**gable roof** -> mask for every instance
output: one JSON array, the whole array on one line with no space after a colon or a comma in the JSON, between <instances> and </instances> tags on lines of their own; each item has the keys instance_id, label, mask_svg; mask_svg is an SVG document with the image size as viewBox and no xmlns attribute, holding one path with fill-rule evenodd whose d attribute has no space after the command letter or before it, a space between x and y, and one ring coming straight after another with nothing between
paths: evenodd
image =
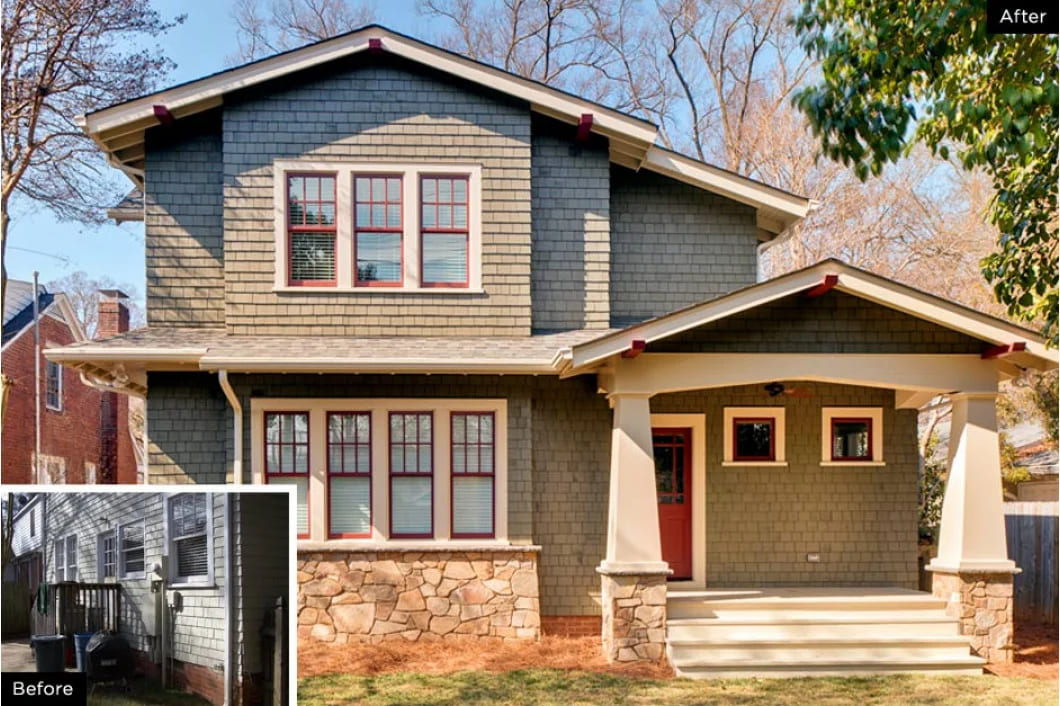
<instances>
[{"instance_id":1,"label":"gable roof","mask_svg":"<svg viewBox=\"0 0 1060 706\"><path fill-rule=\"evenodd\" d=\"M111 164L125 172L140 189L144 186L145 130L221 106L227 94L342 58L370 51L382 51L528 102L532 111L576 126L585 114L592 115L591 131L609 139L611 162L633 169L647 168L759 209L759 228L777 234L807 214L811 207L810 200L737 174L676 154L655 145L659 130L653 123L558 89L456 54L378 25L369 26L127 101L78 117L81 127L107 155Z\"/></svg>"},{"instance_id":2,"label":"gable roof","mask_svg":"<svg viewBox=\"0 0 1060 706\"><path fill-rule=\"evenodd\" d=\"M1 345L5 348L33 325L33 283L9 279L4 307ZM41 317L48 315L61 321L69 327L77 342L84 341L87 337L64 293L49 293L42 285L38 287L38 310Z\"/></svg>"},{"instance_id":3,"label":"gable roof","mask_svg":"<svg viewBox=\"0 0 1060 706\"><path fill-rule=\"evenodd\" d=\"M566 373L585 372L591 367L634 347L634 341L640 347L786 297L820 287L824 291L834 289L939 325L997 346L1023 343L1006 359L1021 367L1048 369L1057 368L1057 350L1047 349L1045 340L1034 331L852 266L835 259L829 259L803 269L735 291L727 295L652 319L574 346L563 354Z\"/></svg>"}]
</instances>

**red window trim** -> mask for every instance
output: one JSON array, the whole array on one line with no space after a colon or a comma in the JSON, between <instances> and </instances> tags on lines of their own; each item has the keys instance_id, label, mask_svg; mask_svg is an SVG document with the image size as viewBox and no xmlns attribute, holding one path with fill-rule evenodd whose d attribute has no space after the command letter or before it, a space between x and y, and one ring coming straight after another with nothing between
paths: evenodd
<instances>
[{"instance_id":1,"label":"red window trim","mask_svg":"<svg viewBox=\"0 0 1060 706\"><path fill-rule=\"evenodd\" d=\"M360 539L371 538L374 525L374 485L372 481L372 414L368 411L328 411L325 416L325 449L327 484L327 499L326 503L328 538L355 538ZM331 458L330 419L334 416L346 416L348 415L364 415L368 417L369 423L367 447L368 451L368 471L355 473L333 471L330 462ZM332 488L331 481L333 477L351 478L367 478L369 485L369 529L367 533L351 533L331 532L331 510ZM351 443L346 441L344 435L340 446L353 448L355 456L359 446L366 445L360 443L355 440Z\"/></svg>"},{"instance_id":2,"label":"red window trim","mask_svg":"<svg viewBox=\"0 0 1060 706\"><path fill-rule=\"evenodd\" d=\"M390 410L387 417L387 455L388 477L388 510L389 538L396 539L434 539L434 524L433 517L435 496L434 495L434 478L435 474L434 455L435 448L434 439L434 431L435 427L433 410L410 410L404 411ZM391 451L394 442L391 435L392 419L396 415L425 415L431 417L430 454L430 473L416 472L395 472L392 466L393 456ZM393 480L394 476L403 477L425 477L430 479L430 531L426 533L395 533L393 527ZM407 445L406 441L401 444Z\"/></svg>"},{"instance_id":3,"label":"red window trim","mask_svg":"<svg viewBox=\"0 0 1060 706\"><path fill-rule=\"evenodd\" d=\"M469 174L453 173L421 173L419 177L418 210L420 229L419 236L420 286L426 288L468 288L470 284L470 257L471 187ZM442 179L463 180L466 184L465 192L467 201L461 203L450 200L447 204L435 201L436 210L438 205L465 205L467 209L467 227L462 229L454 228L424 228L423 221L423 179ZM465 238L465 280L461 282L428 282L424 275L424 233L437 234L463 234Z\"/></svg>"},{"instance_id":4,"label":"red window trim","mask_svg":"<svg viewBox=\"0 0 1060 706\"><path fill-rule=\"evenodd\" d=\"M872 417L831 417L830 420L831 461L845 461L862 462L875 460L874 457L873 438L874 428ZM835 441L836 427L837 423L853 423L858 423L862 422L866 424L868 433L867 448L868 452L866 456L837 456L835 453Z\"/></svg>"},{"instance_id":5,"label":"red window trim","mask_svg":"<svg viewBox=\"0 0 1060 706\"><path fill-rule=\"evenodd\" d=\"M311 440L311 419L309 410L265 410L263 414L263 432L262 436L263 450L263 462L265 481L268 485L270 477L283 478L295 478L302 477L306 478L306 504L307 532L297 534L297 539L309 539L311 532L312 516L311 512L310 479L312 445ZM268 427L267 422L269 415L299 415L304 414L306 418L306 460L307 470L303 473L282 473L270 472L268 466L268 452L269 444L267 431ZM281 441L279 445L282 450L283 445L294 446L301 446L301 442L286 443ZM281 425L281 438L282 436L282 423Z\"/></svg>"},{"instance_id":6,"label":"red window trim","mask_svg":"<svg viewBox=\"0 0 1060 706\"><path fill-rule=\"evenodd\" d=\"M287 237L287 285L295 287L324 287L337 285L338 263L338 246L337 229L339 214L338 172L303 172L293 171L284 173L285 187L285 203L284 214ZM335 179L335 223L329 226L291 226L290 221L290 181L291 177L331 177ZM333 235L335 257L334 274L332 280L296 280L292 278L292 233L329 233ZM327 201L318 200L314 203L327 203Z\"/></svg>"},{"instance_id":7,"label":"red window trim","mask_svg":"<svg viewBox=\"0 0 1060 706\"><path fill-rule=\"evenodd\" d=\"M737 417L732 419L732 449L733 461L766 461L771 462L776 460L776 420L772 417ZM770 448L768 456L740 456L738 449L738 436L737 431L740 424L747 424L749 423L763 423L768 424L770 431Z\"/></svg>"},{"instance_id":8,"label":"red window trim","mask_svg":"<svg viewBox=\"0 0 1060 706\"><path fill-rule=\"evenodd\" d=\"M353 224L352 246L353 254L352 260L353 276L353 283L355 287L373 287L400 288L404 286L405 251L404 188L404 172L380 172L378 173L353 173L352 178L352 209L351 216ZM400 185L400 200L396 203L400 206L401 222L397 227L373 227L362 229L358 227L356 216L356 209L358 204L357 193L357 180L365 178L398 178ZM394 282L364 281L359 279L357 269L357 237L360 230L371 233L398 233L401 237L399 250L401 259L399 270L400 279ZM384 185L384 198L382 202L369 199L368 205L383 203L386 214L386 207L394 203L386 199L386 188Z\"/></svg>"},{"instance_id":9,"label":"red window trim","mask_svg":"<svg viewBox=\"0 0 1060 706\"><path fill-rule=\"evenodd\" d=\"M496 413L492 411L451 411L450 416L450 534L451 538L466 539L491 539L496 537L496 445L498 432L496 424ZM492 418L493 440L491 444L492 472L462 473L457 474L454 469L455 445L453 431L455 418L459 416L475 416L479 417L488 415ZM458 533L453 530L454 487L457 477L463 478L484 477L491 478L491 531L487 533ZM475 446L478 450L481 469L482 448L483 444L479 441L471 445L465 441L461 444L465 449L465 466L467 449Z\"/></svg>"}]
</instances>

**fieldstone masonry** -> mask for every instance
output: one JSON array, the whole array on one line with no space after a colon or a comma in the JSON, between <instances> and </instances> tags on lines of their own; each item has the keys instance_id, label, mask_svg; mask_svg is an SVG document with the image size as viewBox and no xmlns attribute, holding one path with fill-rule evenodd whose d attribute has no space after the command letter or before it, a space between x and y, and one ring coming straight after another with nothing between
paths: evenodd
<instances>
[{"instance_id":1,"label":"fieldstone masonry","mask_svg":"<svg viewBox=\"0 0 1060 706\"><path fill-rule=\"evenodd\" d=\"M932 594L947 601L947 615L959 618L961 635L969 636L972 650L979 656L993 663L1010 663L1013 659L1013 578L1011 573L945 573L937 571L933 575Z\"/></svg>"},{"instance_id":2,"label":"fieldstone masonry","mask_svg":"<svg viewBox=\"0 0 1060 706\"><path fill-rule=\"evenodd\" d=\"M626 662L642 661L655 662L663 660L665 655L666 611L666 574L632 575L602 573L602 634L604 653L609 661Z\"/></svg>"},{"instance_id":3,"label":"fieldstone masonry","mask_svg":"<svg viewBox=\"0 0 1060 706\"><path fill-rule=\"evenodd\" d=\"M297 562L298 598L298 637L335 643L362 642L378 643L388 639L422 640L491 639L495 640L538 639L540 626L536 549L511 551L328 551L299 553Z\"/></svg>"}]
</instances>

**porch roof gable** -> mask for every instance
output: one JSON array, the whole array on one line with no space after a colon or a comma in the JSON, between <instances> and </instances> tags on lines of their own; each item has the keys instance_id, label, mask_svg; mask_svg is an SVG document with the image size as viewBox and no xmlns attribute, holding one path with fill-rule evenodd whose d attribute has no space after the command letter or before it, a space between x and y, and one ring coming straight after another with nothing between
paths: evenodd
<instances>
[{"instance_id":1,"label":"porch roof gable","mask_svg":"<svg viewBox=\"0 0 1060 706\"><path fill-rule=\"evenodd\" d=\"M672 312L573 346L564 355L564 375L584 372L612 357L622 355L636 355L648 345L793 295L822 296L833 289L983 341L985 346L998 346L998 353L1007 353L1006 360L1024 368L1047 369L1057 368L1057 351L1047 348L1044 339L1034 331L852 266L835 259L829 259L803 269L741 289L724 296Z\"/></svg>"}]
</instances>

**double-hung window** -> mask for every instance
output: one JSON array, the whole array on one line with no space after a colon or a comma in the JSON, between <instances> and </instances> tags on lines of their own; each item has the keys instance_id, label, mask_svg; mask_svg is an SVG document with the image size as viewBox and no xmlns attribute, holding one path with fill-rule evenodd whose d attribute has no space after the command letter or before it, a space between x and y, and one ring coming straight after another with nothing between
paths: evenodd
<instances>
[{"instance_id":1,"label":"double-hung window","mask_svg":"<svg viewBox=\"0 0 1060 706\"><path fill-rule=\"evenodd\" d=\"M211 584L213 580L212 531L212 496L205 493L183 493L166 498L166 525L169 559L169 579L172 584Z\"/></svg>"},{"instance_id":2,"label":"double-hung window","mask_svg":"<svg viewBox=\"0 0 1060 706\"><path fill-rule=\"evenodd\" d=\"M468 180L466 176L422 176L420 183L421 221L421 285L425 287L468 287L469 229L469 199Z\"/></svg>"},{"instance_id":3,"label":"double-hung window","mask_svg":"<svg viewBox=\"0 0 1060 706\"><path fill-rule=\"evenodd\" d=\"M73 534L62 539L56 540L53 544L53 555L55 578L56 582L72 582L77 580L77 537Z\"/></svg>"},{"instance_id":4,"label":"double-hung window","mask_svg":"<svg viewBox=\"0 0 1060 706\"><path fill-rule=\"evenodd\" d=\"M367 412L332 412L327 415L328 430L327 455L329 525L328 536L332 538L366 538L372 536L371 443L371 414Z\"/></svg>"},{"instance_id":5,"label":"double-hung window","mask_svg":"<svg viewBox=\"0 0 1060 706\"><path fill-rule=\"evenodd\" d=\"M308 514L309 492L309 412L275 412L265 414L265 475L267 484L294 485L296 489L297 507L297 530L300 538L307 538L309 534Z\"/></svg>"},{"instance_id":6,"label":"double-hung window","mask_svg":"<svg viewBox=\"0 0 1060 706\"><path fill-rule=\"evenodd\" d=\"M117 537L115 530L111 529L99 534L97 540L97 573L98 581L102 582L108 579L116 579L118 575L118 560Z\"/></svg>"},{"instance_id":7,"label":"double-hung window","mask_svg":"<svg viewBox=\"0 0 1060 706\"><path fill-rule=\"evenodd\" d=\"M51 410L58 411L62 411L63 407L63 376L62 366L51 361L47 361L46 366L46 407Z\"/></svg>"},{"instance_id":8,"label":"double-hung window","mask_svg":"<svg viewBox=\"0 0 1060 706\"><path fill-rule=\"evenodd\" d=\"M451 416L451 525L453 538L492 538L494 534L495 415L491 412L483 413L453 412Z\"/></svg>"},{"instance_id":9,"label":"double-hung window","mask_svg":"<svg viewBox=\"0 0 1060 706\"><path fill-rule=\"evenodd\" d=\"M433 415L429 412L391 412L389 416L390 438L389 442L390 494L390 536L397 538L433 538Z\"/></svg>"},{"instance_id":10,"label":"double-hung window","mask_svg":"<svg viewBox=\"0 0 1060 706\"><path fill-rule=\"evenodd\" d=\"M334 174L289 174L287 178L288 280L288 284L298 286L327 286L336 284L337 252L336 208L336 179Z\"/></svg>"},{"instance_id":11,"label":"double-hung window","mask_svg":"<svg viewBox=\"0 0 1060 706\"><path fill-rule=\"evenodd\" d=\"M139 520L123 524L118 527L118 542L119 578L125 579L132 578L141 578L145 576L146 568L145 543L146 534L145 520Z\"/></svg>"},{"instance_id":12,"label":"double-hung window","mask_svg":"<svg viewBox=\"0 0 1060 706\"><path fill-rule=\"evenodd\" d=\"M384 175L354 175L354 224L355 286L374 286L401 287L403 280L403 243L402 176Z\"/></svg>"}]
</instances>

